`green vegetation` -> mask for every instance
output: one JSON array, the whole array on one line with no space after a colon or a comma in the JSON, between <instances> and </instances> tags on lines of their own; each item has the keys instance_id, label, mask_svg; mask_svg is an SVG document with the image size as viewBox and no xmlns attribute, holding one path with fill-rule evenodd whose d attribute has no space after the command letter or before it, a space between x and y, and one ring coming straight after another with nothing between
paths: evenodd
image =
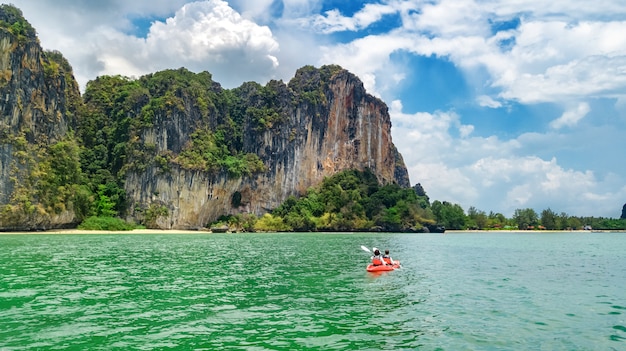
<instances>
[{"instance_id":1,"label":"green vegetation","mask_svg":"<svg viewBox=\"0 0 626 351\"><path fill-rule=\"evenodd\" d=\"M290 197L280 206L270 213L258 218L248 219L252 224L243 229L239 217L222 218L219 224L241 231L354 231L417 232L424 231L424 226L431 231L442 225L447 230L580 230L626 230L626 219L570 216L563 212L558 214L550 209L543 210L539 215L535 210L528 208L516 210L512 218L507 218L501 213L487 213L471 206L466 213L460 205L444 201L435 200L431 205L426 194L420 186L409 189L403 189L394 184L380 185L371 171L345 171L325 179L319 187L309 189L306 195L299 198Z\"/></svg>"},{"instance_id":2,"label":"green vegetation","mask_svg":"<svg viewBox=\"0 0 626 351\"><path fill-rule=\"evenodd\" d=\"M144 223L147 228L158 228L157 221L161 218L166 217L169 213L167 207L163 205L152 204L144 211Z\"/></svg>"},{"instance_id":3,"label":"green vegetation","mask_svg":"<svg viewBox=\"0 0 626 351\"><path fill-rule=\"evenodd\" d=\"M533 208L516 209L512 218L507 218L500 213L491 212L488 214L473 207L469 207L467 216L459 205L455 205L444 202L439 204L436 200L432 206L438 222L444 224L447 229L463 230L467 229L494 230L562 230L626 230L626 219L618 219L598 217L585 217L571 216L563 212L558 214L549 208L544 210L539 215ZM436 210L439 206L443 210Z\"/></svg>"},{"instance_id":4,"label":"green vegetation","mask_svg":"<svg viewBox=\"0 0 626 351\"><path fill-rule=\"evenodd\" d=\"M288 111L285 111L284 99L288 99L289 95L285 94L287 88L282 81L270 80L265 87L255 82L244 83L241 87L232 90L229 97L231 104L229 109L229 113L233 118L233 122L243 124L244 118L248 119L252 129L257 132L261 132L275 128L279 126L288 119ZM247 104L242 104L242 99L246 100ZM236 135L240 137L243 135Z\"/></svg>"},{"instance_id":5,"label":"green vegetation","mask_svg":"<svg viewBox=\"0 0 626 351\"><path fill-rule=\"evenodd\" d=\"M248 153L247 154L239 153L234 154L229 151L223 132L219 131L215 133L207 129L200 129L191 134L191 141L174 161L184 168L199 170L211 173L216 173L222 170L227 171L228 175L232 177L240 177L262 172L266 170L263 163L256 154Z\"/></svg>"},{"instance_id":6,"label":"green vegetation","mask_svg":"<svg viewBox=\"0 0 626 351\"><path fill-rule=\"evenodd\" d=\"M12 147L15 162L11 166L13 189L9 203L0 207L0 218L3 223L33 223L36 217L49 218L73 210L79 222L88 217L124 217L128 211L124 181L129 172L141 173L153 165L161 175L171 172L174 167L225 175L234 179L266 171L267 167L256 153L245 150L246 127L251 132L275 127L285 121L287 114L279 108L279 91L287 89L283 82L273 81L262 87L255 83L248 83L237 89L225 90L215 83L208 72L192 73L185 69L167 70L135 79L119 76L103 76L89 82L82 99L74 87L71 66L58 51L47 51L42 59L43 75L48 84L57 85L60 78L65 77L66 117L75 129L68 138L52 145L35 143L29 129L14 135L5 127L0 132ZM143 209L146 223L152 226L156 219L165 215L162 208ZM20 22L21 13L12 7L5 11L4 25ZM155 128L168 128L167 139L160 141Z\"/></svg>"},{"instance_id":7,"label":"green vegetation","mask_svg":"<svg viewBox=\"0 0 626 351\"><path fill-rule=\"evenodd\" d=\"M17 37L20 43L26 42L28 40L37 38L36 31L24 17L21 10L12 5L2 4L0 7L0 28L4 28Z\"/></svg>"},{"instance_id":8,"label":"green vegetation","mask_svg":"<svg viewBox=\"0 0 626 351\"><path fill-rule=\"evenodd\" d=\"M445 201L441 202L437 200L432 203L432 209L436 219L447 229L464 229L466 226L466 217L463 210L460 205L450 203Z\"/></svg>"},{"instance_id":9,"label":"green vegetation","mask_svg":"<svg viewBox=\"0 0 626 351\"><path fill-rule=\"evenodd\" d=\"M291 231L294 229L284 222L283 218L275 216L269 213L266 213L253 224L254 231L261 232L280 232Z\"/></svg>"},{"instance_id":10,"label":"green vegetation","mask_svg":"<svg viewBox=\"0 0 626 351\"><path fill-rule=\"evenodd\" d=\"M214 228L215 227L220 228L225 226L234 231L241 232L256 232L255 226L259 220L259 218L253 214L239 214L237 215L220 216L220 218L208 227ZM258 227L260 232L263 227Z\"/></svg>"},{"instance_id":11,"label":"green vegetation","mask_svg":"<svg viewBox=\"0 0 626 351\"><path fill-rule=\"evenodd\" d=\"M86 151L85 158L90 165L89 173L94 176L109 172L112 177L119 178L128 172L141 172L151 165L156 165L164 172L170 171L172 163L186 169L218 173L224 170L230 177L239 177L265 171L265 167L256 154L244 152L242 127L246 112L236 91L228 91L215 88L210 74L206 72L195 74L184 69L163 71L134 80L118 76L100 77L89 83L85 94L86 112L80 128ZM156 125L168 125L168 121L175 118L188 119L190 140L180 140L179 144L167 145L168 149L161 149L151 141L145 139L144 134ZM266 88L259 88L260 94L270 94L264 101L271 101L271 85ZM263 115L266 121L274 122L279 119L268 113ZM176 156L172 154L172 150L181 152ZM200 127L194 129L194 123ZM103 183L100 179L94 183Z\"/></svg>"},{"instance_id":12,"label":"green vegetation","mask_svg":"<svg viewBox=\"0 0 626 351\"><path fill-rule=\"evenodd\" d=\"M46 147L28 143L24 136L13 137L10 141L14 149L13 153L16 160L11 166L11 181L14 187L10 203L0 208L0 221L4 223L15 224L33 221L37 218L48 218L55 215L59 215L67 211L73 211L79 221L89 213L88 205L91 194L82 187L82 172L80 168L79 149L77 141L70 135L65 139Z\"/></svg>"},{"instance_id":13,"label":"green vegetation","mask_svg":"<svg viewBox=\"0 0 626 351\"><path fill-rule=\"evenodd\" d=\"M87 230L95 230L118 231L125 231L132 230L137 227L124 221L118 218L112 217L102 217L92 216L84 220L78 227L78 229Z\"/></svg>"},{"instance_id":14,"label":"green vegetation","mask_svg":"<svg viewBox=\"0 0 626 351\"><path fill-rule=\"evenodd\" d=\"M295 91L299 91L299 98L301 102L305 102L312 105L325 105L327 102L326 96L324 92L327 88L331 77L343 69L337 65L327 65L323 66L318 69L310 65L308 65L301 68L297 71L295 76L289 83L289 87Z\"/></svg>"},{"instance_id":15,"label":"green vegetation","mask_svg":"<svg viewBox=\"0 0 626 351\"><path fill-rule=\"evenodd\" d=\"M49 84L56 79L61 75L64 75L65 81L68 82L73 82L73 71L71 66L67 60L60 52L55 50L56 51L46 51L43 62L44 77ZM68 93L67 89L65 93Z\"/></svg>"},{"instance_id":16,"label":"green vegetation","mask_svg":"<svg viewBox=\"0 0 626 351\"><path fill-rule=\"evenodd\" d=\"M266 214L255 221L252 226L255 231L386 231L392 232L413 231L424 231L424 226L435 224L434 218L426 199L420 196L411 188L405 189L394 184L380 185L372 171L347 170L325 179L319 187L310 189L306 195L298 198L291 196L280 206L271 213ZM222 219L214 225L228 224L230 227L235 221Z\"/></svg>"}]
</instances>

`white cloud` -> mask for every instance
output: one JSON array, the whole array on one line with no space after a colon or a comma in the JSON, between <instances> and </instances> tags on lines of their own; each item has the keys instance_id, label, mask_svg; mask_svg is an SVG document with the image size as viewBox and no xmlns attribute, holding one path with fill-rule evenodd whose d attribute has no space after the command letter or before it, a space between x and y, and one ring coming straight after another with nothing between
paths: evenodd
<instances>
[{"instance_id":1,"label":"white cloud","mask_svg":"<svg viewBox=\"0 0 626 351\"><path fill-rule=\"evenodd\" d=\"M579 104L573 109L564 112L562 116L555 120L550 123L550 127L555 129L559 129L565 126L574 126L583 118L589 113L590 109L589 104L584 102Z\"/></svg>"},{"instance_id":2,"label":"white cloud","mask_svg":"<svg viewBox=\"0 0 626 351\"><path fill-rule=\"evenodd\" d=\"M537 74L529 73L519 74L513 77L497 81L494 85L504 88L500 96L506 99L516 100L523 103L556 102L575 99L585 99L589 97L596 97L619 98L626 96L626 56L609 57L603 56L588 56L579 60L575 59L564 64L547 67L545 71Z\"/></svg>"},{"instance_id":3,"label":"white cloud","mask_svg":"<svg viewBox=\"0 0 626 351\"><path fill-rule=\"evenodd\" d=\"M502 107L502 104L491 97L486 95L480 95L482 96L478 96L477 101L480 106L492 108L497 108Z\"/></svg>"},{"instance_id":4,"label":"white cloud","mask_svg":"<svg viewBox=\"0 0 626 351\"><path fill-rule=\"evenodd\" d=\"M164 69L173 69L185 67L193 71L208 71L213 74L215 80L228 87L237 86L243 82L253 80L263 82L273 77L279 62L278 57L279 45L269 27L259 25L243 17L222 0L201 1L184 4L186 1L124 2L105 1L96 3L81 3L69 2L61 8L59 2L52 3L41 1L34 3L18 0L16 6L22 8L26 17L38 30L43 46L48 49L56 49L64 53L73 65L76 77L82 87L89 80L103 74L140 75ZM131 17L140 16L167 17L165 21L154 20L146 38L138 38L132 34L127 34L131 27ZM42 6L54 13L63 9L63 13L49 18L36 6ZM68 22L67 17L75 19Z\"/></svg>"},{"instance_id":5,"label":"white cloud","mask_svg":"<svg viewBox=\"0 0 626 351\"><path fill-rule=\"evenodd\" d=\"M249 75L255 72L266 70L271 72L278 64L277 58L273 55L278 49L278 45L269 28L264 26L259 26L252 22L243 18L223 1L219 0L207 1L187 4L177 11L174 17L168 18L166 22L155 22L150 29L146 42L147 56L153 59L160 59L162 67L167 65L171 67L172 61L192 68L200 69L204 66L226 70L233 75L238 71L243 71ZM246 68L251 66L255 68L253 70Z\"/></svg>"},{"instance_id":6,"label":"white cloud","mask_svg":"<svg viewBox=\"0 0 626 351\"><path fill-rule=\"evenodd\" d=\"M394 36L380 35L378 36L369 36L355 40L346 44L338 44L321 47L321 56L318 61L319 64L335 63L349 70L355 74L363 81L364 85L368 92L374 95L381 95L380 90L385 88L385 82L390 86L395 85L403 76L401 67L395 64L390 61L390 54L395 51L410 46L411 39L407 38L399 38ZM388 82L390 78L393 82Z\"/></svg>"},{"instance_id":7,"label":"white cloud","mask_svg":"<svg viewBox=\"0 0 626 351\"><path fill-rule=\"evenodd\" d=\"M427 3L420 7L420 12L414 12L409 16L413 22L409 24L410 28L428 33L437 37L466 37L478 35L487 35L489 31L489 26L486 20L486 13L476 1L472 0L442 0L438 2ZM414 2L415 5L419 6L419 2Z\"/></svg>"},{"instance_id":8,"label":"white cloud","mask_svg":"<svg viewBox=\"0 0 626 351\"><path fill-rule=\"evenodd\" d=\"M244 18L255 21L267 22L271 21L272 12L271 10L274 0L229 0L228 3L234 8L238 10Z\"/></svg>"},{"instance_id":9,"label":"white cloud","mask_svg":"<svg viewBox=\"0 0 626 351\"><path fill-rule=\"evenodd\" d=\"M621 34L626 32L626 21L602 21L598 16L602 11L595 7L579 2L575 5L565 2L553 2L547 6L538 6L538 1L516 1L514 7L508 2L491 1L486 4L470 0L443 0L424 4L418 1L392 2L376 7L378 16L396 11L404 21L402 27L381 35L363 37L350 42L324 46L324 54L320 62L336 62L364 78L368 89L384 97L387 89L393 89L393 84L383 85L380 77L389 77L403 71L400 63L390 62L391 54L401 51L427 56L446 57L458 67L466 71L466 76L470 79L475 71L485 70L490 76L488 88L499 93L493 96L480 94L476 101L480 105L494 108L499 107L508 100L523 103L562 103L565 99L569 104L577 99L600 98L605 97L623 99L626 94L626 37ZM330 32L361 30L377 20L377 16L369 16L367 21L361 20L358 14L367 12L365 6L363 11L352 17L345 17L337 12L300 19L300 24L306 23L314 30ZM493 22L510 20L519 15L519 27L492 33ZM580 21L567 16L574 9L587 12L594 16L592 20ZM597 6L614 9L614 2L605 1ZM478 89L485 88L484 81L471 82ZM502 48L502 42L510 43Z\"/></svg>"},{"instance_id":10,"label":"white cloud","mask_svg":"<svg viewBox=\"0 0 626 351\"><path fill-rule=\"evenodd\" d=\"M299 19L293 22L307 28L313 28L317 31L325 34L341 31L354 31L363 29L378 21L385 15L397 13L398 10L387 4L365 4L363 8L352 16L348 17L344 16L338 9L327 10L323 15L316 15L306 18Z\"/></svg>"},{"instance_id":11,"label":"white cloud","mask_svg":"<svg viewBox=\"0 0 626 351\"><path fill-rule=\"evenodd\" d=\"M415 22L405 27L417 29L417 35L424 36L423 29L440 35L415 40L413 46L405 49L424 55L446 56L459 67L469 70L484 68L492 75L492 87L501 89L500 97L525 103L548 102L557 102L563 99L585 98L589 96L603 96L618 97L626 94L626 37L620 34L626 32L626 21L612 22L591 21L576 23L522 17L519 29L492 34L487 31L491 14L484 9L483 15L466 19L460 14L460 23L452 24L439 14L450 7L446 0L426 7L435 7L439 11L425 11L416 16ZM503 39L511 41L511 47L504 49L499 46ZM473 30L464 29L465 23L475 26Z\"/></svg>"},{"instance_id":12,"label":"white cloud","mask_svg":"<svg viewBox=\"0 0 626 351\"><path fill-rule=\"evenodd\" d=\"M548 2L541 0L488 0L483 2L484 9L488 9L500 16L507 17L513 15L524 14L531 17L550 18L564 18L571 19L575 21L591 18L622 18L626 13L626 9L619 0L598 0L594 1L576 0L556 0Z\"/></svg>"},{"instance_id":13,"label":"white cloud","mask_svg":"<svg viewBox=\"0 0 626 351\"><path fill-rule=\"evenodd\" d=\"M283 10L283 18L296 18L307 17L314 13L318 13L321 8L323 4L324 0L282 0ZM255 1L253 0L247 0L250 1Z\"/></svg>"},{"instance_id":14,"label":"white cloud","mask_svg":"<svg viewBox=\"0 0 626 351\"><path fill-rule=\"evenodd\" d=\"M510 218L517 208L532 208L538 211L549 208L557 212L565 212L571 215L586 216L590 215L619 216L616 212L626 198L626 178L609 172L603 178L588 170L581 171L563 167L554 156L546 160L528 153L536 145L540 148L547 142L556 140L565 145L579 141L576 136L555 138L551 135L537 134L524 134L512 140L501 140L495 136L458 139L453 136L465 127L457 114L448 112L405 114L401 102L395 101L391 104L390 113L392 118L394 142L403 156L413 181L421 183L432 200L447 201L460 204L466 211L471 205L483 211L501 212ZM586 141L587 145L594 147L591 141Z\"/></svg>"},{"instance_id":15,"label":"white cloud","mask_svg":"<svg viewBox=\"0 0 626 351\"><path fill-rule=\"evenodd\" d=\"M193 70L209 70L225 86L234 86L246 80L266 81L270 77L291 78L286 74L305 64L339 63L364 79L368 90L382 96L396 85L404 70L401 63L390 61L390 54L400 51L447 57L459 67L469 71L484 68L491 76L491 86L501 90L499 96L482 96L476 102L493 108L509 99L525 103L549 102L593 96L623 99L626 92L626 36L626 21L616 19L626 15L624 8L609 0L595 2L522 0L508 1L443 0L431 2L394 0L380 4L366 4L351 17L332 9L320 16L321 0L292 0L283 2L280 18L268 18L274 4L268 0L254 1L230 0L243 13L242 17L222 0L190 2L182 1L126 1L114 0L95 2L16 0L15 4L23 9L29 20L35 25L46 48L59 50L70 58L81 84L103 73L145 73L159 69L185 66ZM284 45L279 52L277 36L288 39L291 33L307 36L301 29L318 32L354 31L365 30L385 15L401 15L403 26L385 34L365 37L343 44L323 44L322 50L309 50L307 57L294 58L292 50ZM132 35L132 18L168 18L165 23L156 21L145 43L137 42ZM519 28L492 33L492 23L517 17L521 20ZM280 25L274 29L282 34L272 33L268 27L255 24L253 20ZM500 45L503 40L512 41L510 50L504 52ZM281 61L287 62L284 67L276 68ZM295 23L305 28L289 28ZM306 43L317 45L307 38ZM609 21L600 20L608 15Z\"/></svg>"}]
</instances>

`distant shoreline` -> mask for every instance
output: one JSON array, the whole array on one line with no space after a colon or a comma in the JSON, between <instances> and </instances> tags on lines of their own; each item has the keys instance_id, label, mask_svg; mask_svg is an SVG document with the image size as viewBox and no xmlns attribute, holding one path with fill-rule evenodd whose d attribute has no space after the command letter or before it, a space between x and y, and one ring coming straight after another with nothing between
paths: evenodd
<instances>
[{"instance_id":1,"label":"distant shoreline","mask_svg":"<svg viewBox=\"0 0 626 351\"><path fill-rule=\"evenodd\" d=\"M532 233L544 233L548 234L553 233L555 234L560 233L606 233L622 232L626 232L625 230L615 229L617 230L524 230L514 229L512 230L447 230L442 234L453 233L523 233L527 234Z\"/></svg>"},{"instance_id":2,"label":"distant shoreline","mask_svg":"<svg viewBox=\"0 0 626 351\"><path fill-rule=\"evenodd\" d=\"M103 234L212 234L212 232L208 230L181 230L173 229L169 230L161 229L136 229L124 231L124 230L117 231L99 230L64 229L55 229L57 230L30 231L0 232L0 235L12 235L16 234L33 235L60 234L88 234L92 235Z\"/></svg>"},{"instance_id":3,"label":"distant shoreline","mask_svg":"<svg viewBox=\"0 0 626 351\"><path fill-rule=\"evenodd\" d=\"M57 229L55 230L33 231L17 231L13 232L9 231L6 232L0 231L0 235L42 235L55 234L74 235L79 234L96 235L101 234L105 235L116 234L134 234L138 235L153 234L169 234L173 235L180 234L215 234L209 230L156 229L136 229L125 231L89 230L73 229ZM497 233L518 233L522 234L541 233L547 234L570 233L605 233L626 232L623 230L530 230L526 231L522 230L447 230L443 233L430 233L431 234L467 234L478 233L482 234ZM407 234L416 235L429 233L398 233L401 234ZM356 233L354 232L345 232L348 233Z\"/></svg>"}]
</instances>

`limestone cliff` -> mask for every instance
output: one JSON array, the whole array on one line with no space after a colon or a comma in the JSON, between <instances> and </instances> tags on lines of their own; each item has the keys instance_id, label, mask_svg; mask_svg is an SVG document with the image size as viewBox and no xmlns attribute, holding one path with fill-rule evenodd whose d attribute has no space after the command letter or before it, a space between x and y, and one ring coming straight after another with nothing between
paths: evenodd
<instances>
[{"instance_id":1,"label":"limestone cliff","mask_svg":"<svg viewBox=\"0 0 626 351\"><path fill-rule=\"evenodd\" d=\"M221 215L243 212L262 214L278 206L290 195L302 194L310 187L318 184L326 177L347 169L371 169L381 183L395 182L404 187L410 186L407 171L401 156L393 144L390 132L391 124L386 105L380 100L366 93L361 81L354 75L337 66L325 66L319 69L304 66L287 85L276 81L268 83L272 86L274 109L279 115L268 128L260 129L252 116L247 114L242 124L244 134L242 149L246 152L257 154L266 167L266 171L243 177L232 177L223 172L216 174L184 169L176 165L164 173L155 165L148 166L143 172L129 172L125 182L132 218L140 218L150 206L167 207L167 213L156 221L157 226L163 228L201 228ZM157 146L156 153L167 151L179 152L180 141L168 146L168 141L189 139L189 135L180 126L190 124L188 118L181 118L188 123L181 123L177 114L156 119L157 123L142 132L143 141ZM247 106L260 105L253 85L236 91ZM234 194L241 197L240 205L232 206ZM182 106L194 106L194 102L184 102ZM188 114L196 115L191 108Z\"/></svg>"},{"instance_id":2,"label":"limestone cliff","mask_svg":"<svg viewBox=\"0 0 626 351\"><path fill-rule=\"evenodd\" d=\"M47 147L64 138L75 123L75 103L80 94L69 65L60 53L43 51L36 36L35 31L22 16L21 11L9 5L1 5L0 10L0 90L0 205L11 204L10 208L5 207L0 228L9 228L26 229L58 223L65 223L74 221L73 211L64 208L47 213L46 209L37 207L26 193L40 179L35 173L43 174L43 169L37 169L38 164L47 153ZM36 225L28 224L32 220Z\"/></svg>"},{"instance_id":3,"label":"limestone cliff","mask_svg":"<svg viewBox=\"0 0 626 351\"><path fill-rule=\"evenodd\" d=\"M347 169L370 169L381 183L396 183L403 187L410 187L407 169L392 141L390 117L385 103L367 93L358 77L336 65L300 68L289 82L271 81L264 86L250 81L233 90L223 89L208 72L192 73L183 68L158 72L135 79L120 77L100 77L88 83L85 95L81 96L70 65L59 52L42 51L34 30L14 6L0 5L0 230L34 230L73 226L90 214L115 213L131 221L159 228L202 228L222 215L244 213L260 215L277 207L289 196L302 194L328 176Z\"/></svg>"}]
</instances>

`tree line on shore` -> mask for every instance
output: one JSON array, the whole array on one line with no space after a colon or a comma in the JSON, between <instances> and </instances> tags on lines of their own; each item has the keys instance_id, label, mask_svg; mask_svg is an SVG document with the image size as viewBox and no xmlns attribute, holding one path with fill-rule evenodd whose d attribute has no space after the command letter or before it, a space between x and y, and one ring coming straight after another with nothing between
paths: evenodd
<instances>
[{"instance_id":1,"label":"tree line on shore","mask_svg":"<svg viewBox=\"0 0 626 351\"><path fill-rule=\"evenodd\" d=\"M548 208L538 213L532 208L516 209L512 217L508 218L500 213L487 213L471 206L466 212L460 205L438 200L431 202L419 183L412 188L403 188L395 184L381 185L371 171L348 170L327 178L317 187L309 189L306 194L299 197L291 196L276 209L261 216L247 213L221 216L216 222L206 224L207 228L224 231L261 232L368 231L391 232L439 232L446 230L626 230L626 218L581 217L568 215L564 212L558 213ZM87 218L78 228L84 229L115 230L128 230L137 227L118 218L113 198L102 195L97 202L99 216ZM237 201L237 197L233 196L233 201Z\"/></svg>"},{"instance_id":2,"label":"tree line on shore","mask_svg":"<svg viewBox=\"0 0 626 351\"><path fill-rule=\"evenodd\" d=\"M215 222L206 224L207 227L222 231L266 232L353 231L406 232L420 232L436 230L436 221L426 195L417 188L404 188L396 184L380 184L374 173L369 170L347 170L326 178L319 186L308 189L307 193L299 197L289 196L282 204L272 211L261 216L249 213L241 213L234 215L224 215ZM116 204L114 199L104 195L99 198L97 208L110 209L106 211L99 211L99 215L89 218L80 225L79 229L93 229L108 230L110 225L115 225L117 230L123 230L124 226L114 221ZM232 196L232 208L239 208L241 199L237 196Z\"/></svg>"},{"instance_id":3,"label":"tree line on shore","mask_svg":"<svg viewBox=\"0 0 626 351\"><path fill-rule=\"evenodd\" d=\"M466 212L458 205L445 202L434 201L432 205L438 222L450 229L491 230L626 230L626 217L618 218L595 217L589 216L571 216L564 212L558 213L549 208L543 210L539 213L531 208L516 209L512 217L508 218L500 213L482 211L474 207L470 207Z\"/></svg>"},{"instance_id":4,"label":"tree line on shore","mask_svg":"<svg viewBox=\"0 0 626 351\"><path fill-rule=\"evenodd\" d=\"M571 216L564 212L558 213L549 208L538 213L532 208L516 209L512 217L508 218L500 213L482 211L472 206L466 211L458 204L436 200L431 203L420 184L408 189L402 189L394 184L382 186L377 183L374 175L367 170L363 172L355 171L346 171L326 179L318 189L310 189L306 195L300 198L290 197L278 208L260 218L253 217L229 216L221 218L218 224L250 231L378 231L401 232L422 232L451 230L626 230L626 204L621 218Z\"/></svg>"}]
</instances>

